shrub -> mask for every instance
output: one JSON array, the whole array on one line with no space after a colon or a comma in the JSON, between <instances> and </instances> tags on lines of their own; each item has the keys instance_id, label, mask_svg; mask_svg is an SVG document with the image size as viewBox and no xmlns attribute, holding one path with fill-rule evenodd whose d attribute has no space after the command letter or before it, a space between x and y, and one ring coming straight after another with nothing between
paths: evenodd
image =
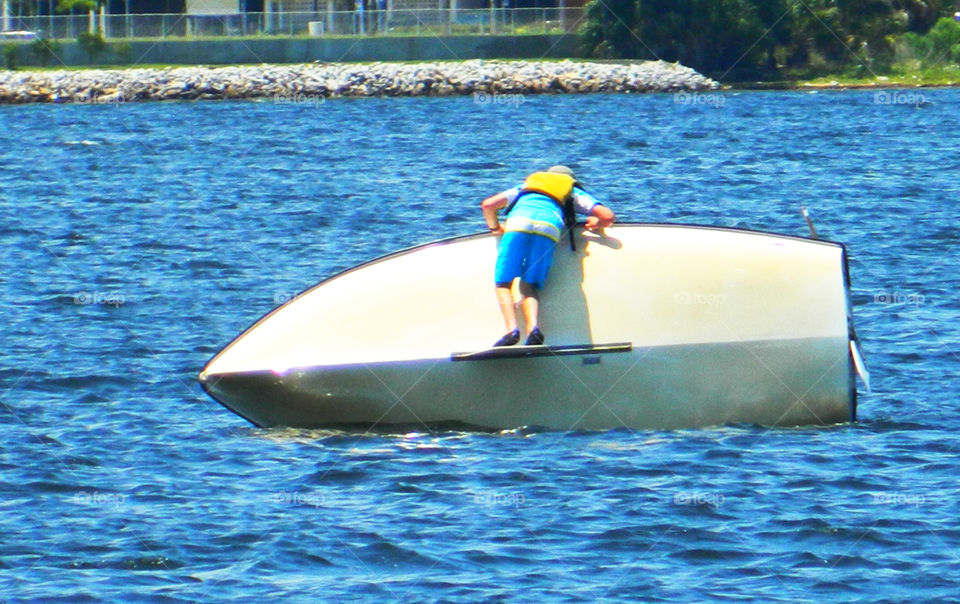
<instances>
[{"instance_id":1,"label":"shrub","mask_svg":"<svg viewBox=\"0 0 960 604\"><path fill-rule=\"evenodd\" d=\"M18 59L18 44L10 43L4 45L2 49L3 62L6 69L13 70L17 69Z\"/></svg>"},{"instance_id":2,"label":"shrub","mask_svg":"<svg viewBox=\"0 0 960 604\"><path fill-rule=\"evenodd\" d=\"M929 38L912 32L907 32L903 37L903 41L909 51L909 57L918 60L925 61L933 56L933 50L932 43Z\"/></svg>"},{"instance_id":3,"label":"shrub","mask_svg":"<svg viewBox=\"0 0 960 604\"><path fill-rule=\"evenodd\" d=\"M114 46L114 52L118 64L127 65L133 62L134 54L133 48L129 42L122 42Z\"/></svg>"},{"instance_id":4,"label":"shrub","mask_svg":"<svg viewBox=\"0 0 960 604\"><path fill-rule=\"evenodd\" d=\"M101 55L106 50L107 44L99 32L94 33L84 32L77 37L77 41L79 45L87 55L90 62L93 63L97 57Z\"/></svg>"},{"instance_id":5,"label":"shrub","mask_svg":"<svg viewBox=\"0 0 960 604\"><path fill-rule=\"evenodd\" d=\"M42 66L46 66L50 61L58 57L61 51L61 44L56 40L37 39L30 44L31 52Z\"/></svg>"},{"instance_id":6,"label":"shrub","mask_svg":"<svg viewBox=\"0 0 960 604\"><path fill-rule=\"evenodd\" d=\"M929 66L960 62L960 23L951 18L945 17L940 19L926 35L918 35L914 33L908 33L903 36L903 40L916 59Z\"/></svg>"},{"instance_id":7,"label":"shrub","mask_svg":"<svg viewBox=\"0 0 960 604\"><path fill-rule=\"evenodd\" d=\"M960 42L960 23L951 18L940 18L932 29L927 33L926 37L929 41L929 46L932 52L928 59L935 62L941 62L945 60L950 60L952 52Z\"/></svg>"}]
</instances>

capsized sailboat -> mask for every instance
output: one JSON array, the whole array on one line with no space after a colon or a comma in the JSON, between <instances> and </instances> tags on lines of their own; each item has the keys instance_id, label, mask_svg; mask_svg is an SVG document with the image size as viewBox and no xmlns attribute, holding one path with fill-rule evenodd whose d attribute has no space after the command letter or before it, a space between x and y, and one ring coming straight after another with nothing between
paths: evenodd
<instances>
[{"instance_id":1,"label":"capsized sailboat","mask_svg":"<svg viewBox=\"0 0 960 604\"><path fill-rule=\"evenodd\" d=\"M849 298L850 285L845 248L838 243L738 229L678 225L618 224L601 234L575 229L576 251L558 244L549 280L541 295L541 321L549 346L488 348L504 328L492 289L497 236L485 234L442 240L386 256L328 278L263 317L212 358L198 377L205 391L223 405L258 426L322 427L351 425L362 428L451 423L496 430L535 425L547 429L670 429L741 423L776 426L825 425L856 420L856 349Z\"/></svg>"}]
</instances>

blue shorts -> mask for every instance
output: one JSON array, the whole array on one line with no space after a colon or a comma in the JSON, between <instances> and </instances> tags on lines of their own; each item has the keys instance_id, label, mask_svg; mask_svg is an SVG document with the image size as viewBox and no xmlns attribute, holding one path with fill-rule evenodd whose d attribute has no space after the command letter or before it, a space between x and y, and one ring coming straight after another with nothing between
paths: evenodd
<instances>
[{"instance_id":1,"label":"blue shorts","mask_svg":"<svg viewBox=\"0 0 960 604\"><path fill-rule=\"evenodd\" d=\"M552 262L556 242L545 236L537 234L510 231L503 235L499 245L495 273L495 284L500 285L510 284L517 277L539 289L543 287Z\"/></svg>"}]
</instances>

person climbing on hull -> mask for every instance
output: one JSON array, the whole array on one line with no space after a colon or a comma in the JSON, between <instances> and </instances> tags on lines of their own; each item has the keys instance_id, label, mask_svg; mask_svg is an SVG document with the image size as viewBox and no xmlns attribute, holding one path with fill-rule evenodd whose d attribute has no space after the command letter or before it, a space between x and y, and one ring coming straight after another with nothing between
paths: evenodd
<instances>
[{"instance_id":1,"label":"person climbing on hull","mask_svg":"<svg viewBox=\"0 0 960 604\"><path fill-rule=\"evenodd\" d=\"M525 345L540 345L545 343L545 337L539 325L539 291L545 284L551 265L555 247L563 234L575 225L577 214L587 216L585 227L594 232L614 224L615 214L585 190L568 166L556 165L543 172L532 173L519 185L489 197L480 204L488 228L492 233L502 235L499 243L495 271L495 286L496 298L503 316L507 332L493 346L512 346L520 341L519 325L511 287L514 280L519 278L519 288L526 329ZM505 221L501 225L499 211L504 209Z\"/></svg>"}]
</instances>

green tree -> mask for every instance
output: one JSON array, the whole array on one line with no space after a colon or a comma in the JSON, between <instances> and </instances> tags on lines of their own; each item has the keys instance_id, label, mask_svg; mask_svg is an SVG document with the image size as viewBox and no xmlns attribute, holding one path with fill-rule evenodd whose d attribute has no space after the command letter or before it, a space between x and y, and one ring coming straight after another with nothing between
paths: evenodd
<instances>
[{"instance_id":1,"label":"green tree","mask_svg":"<svg viewBox=\"0 0 960 604\"><path fill-rule=\"evenodd\" d=\"M745 0L595 0L588 5L586 17L587 24L582 33L587 51L595 56L654 59L678 61L704 72L722 74L732 70L755 71L768 52L763 42L766 29L761 21L755 1Z\"/></svg>"},{"instance_id":2,"label":"green tree","mask_svg":"<svg viewBox=\"0 0 960 604\"><path fill-rule=\"evenodd\" d=\"M636 26L637 18L635 0L593 0L586 6L586 24L581 33L581 39L588 54L600 58L633 58L639 55L637 48L638 41L633 30Z\"/></svg>"},{"instance_id":3,"label":"green tree","mask_svg":"<svg viewBox=\"0 0 960 604\"><path fill-rule=\"evenodd\" d=\"M71 13L77 10L84 12L96 9L100 3L98 0L58 0L56 8L57 12L64 13L70 12Z\"/></svg>"},{"instance_id":4,"label":"green tree","mask_svg":"<svg viewBox=\"0 0 960 604\"><path fill-rule=\"evenodd\" d=\"M925 36L909 33L905 37L907 44L912 48L914 55L926 65L931 66L941 65L945 63L960 63L960 24L952 18L943 17L933 26Z\"/></svg>"},{"instance_id":5,"label":"green tree","mask_svg":"<svg viewBox=\"0 0 960 604\"><path fill-rule=\"evenodd\" d=\"M77 42L87 56L90 63L94 63L97 58L107 49L107 43L99 32L95 33L83 32L77 36Z\"/></svg>"},{"instance_id":6,"label":"green tree","mask_svg":"<svg viewBox=\"0 0 960 604\"><path fill-rule=\"evenodd\" d=\"M952 11L952 0L739 0L593 0L587 7L586 24L581 33L587 53L595 56L656 59L681 62L711 75L725 77L775 76L782 67L812 71L836 71L852 65L863 71L878 72L885 70L893 63L896 41L907 32L926 32L937 20Z\"/></svg>"},{"instance_id":7,"label":"green tree","mask_svg":"<svg viewBox=\"0 0 960 604\"><path fill-rule=\"evenodd\" d=\"M751 0L758 20L764 31L761 38L757 43L757 59L762 63L758 66L768 76L774 76L785 62L793 31L793 23L789 16L789 7L794 3L790 0Z\"/></svg>"},{"instance_id":8,"label":"green tree","mask_svg":"<svg viewBox=\"0 0 960 604\"><path fill-rule=\"evenodd\" d=\"M793 34L792 53L796 63L812 63L818 60L834 68L847 64L860 65L870 69L887 67L892 62L895 41L911 24L910 12L903 8L907 3L899 3L894 0L809 0L804 3L797 3L791 10L795 29ZM916 4L914 8L918 20L922 13ZM915 23L920 26L922 20Z\"/></svg>"},{"instance_id":9,"label":"green tree","mask_svg":"<svg viewBox=\"0 0 960 604\"><path fill-rule=\"evenodd\" d=\"M898 0L893 3L897 9L906 13L908 21L908 28L910 32L924 34L937 23L938 19L947 16L954 11L954 0Z\"/></svg>"}]
</instances>

